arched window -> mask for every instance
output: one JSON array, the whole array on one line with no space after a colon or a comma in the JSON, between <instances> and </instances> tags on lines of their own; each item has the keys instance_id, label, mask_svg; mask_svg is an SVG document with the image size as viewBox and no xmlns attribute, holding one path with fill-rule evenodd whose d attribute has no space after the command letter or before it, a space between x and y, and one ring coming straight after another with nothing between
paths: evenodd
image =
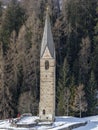
<instances>
[{"instance_id":1,"label":"arched window","mask_svg":"<svg viewBox=\"0 0 98 130\"><path fill-rule=\"evenodd\" d=\"M49 61L47 59L45 62L45 69L48 70L49 68Z\"/></svg>"},{"instance_id":2,"label":"arched window","mask_svg":"<svg viewBox=\"0 0 98 130\"><path fill-rule=\"evenodd\" d=\"M43 115L45 115L45 110L43 110Z\"/></svg>"}]
</instances>

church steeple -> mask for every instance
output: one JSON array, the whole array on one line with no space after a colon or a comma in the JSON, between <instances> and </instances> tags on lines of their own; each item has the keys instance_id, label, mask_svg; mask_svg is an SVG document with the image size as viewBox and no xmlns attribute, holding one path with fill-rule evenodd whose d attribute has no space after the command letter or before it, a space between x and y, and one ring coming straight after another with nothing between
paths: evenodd
<instances>
[{"instance_id":1,"label":"church steeple","mask_svg":"<svg viewBox=\"0 0 98 130\"><path fill-rule=\"evenodd\" d=\"M51 29L49 16L47 11L47 13L45 23L44 32L41 46L40 61L40 95L39 112L39 116L41 121L48 121L53 122L55 119L55 59L56 61L55 53L55 49L53 41L53 39Z\"/></svg>"},{"instance_id":2,"label":"church steeple","mask_svg":"<svg viewBox=\"0 0 98 130\"><path fill-rule=\"evenodd\" d=\"M47 46L51 55L51 57L55 58L55 52L54 45L53 38L51 30L50 20L49 16L48 11L47 11L45 23L44 31L41 45L41 52L40 57L42 57L45 51L45 50Z\"/></svg>"}]
</instances>

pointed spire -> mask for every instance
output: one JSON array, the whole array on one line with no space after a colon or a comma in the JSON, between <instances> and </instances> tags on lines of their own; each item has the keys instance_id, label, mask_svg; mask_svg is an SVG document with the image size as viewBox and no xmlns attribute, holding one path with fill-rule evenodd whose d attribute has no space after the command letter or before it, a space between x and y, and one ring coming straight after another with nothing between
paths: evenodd
<instances>
[{"instance_id":1,"label":"pointed spire","mask_svg":"<svg viewBox=\"0 0 98 130\"><path fill-rule=\"evenodd\" d=\"M50 20L48 12L49 10L47 7L47 12L46 17L44 30L43 37L41 45L41 52L40 56L42 57L45 51L46 47L48 47L50 53L53 58L55 57L55 50L54 45L53 38L51 30Z\"/></svg>"}]
</instances>

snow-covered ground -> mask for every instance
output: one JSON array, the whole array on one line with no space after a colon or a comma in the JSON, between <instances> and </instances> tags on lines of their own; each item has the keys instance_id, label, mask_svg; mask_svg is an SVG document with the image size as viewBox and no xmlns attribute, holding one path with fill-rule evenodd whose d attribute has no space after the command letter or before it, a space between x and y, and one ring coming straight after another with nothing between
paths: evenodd
<instances>
[{"instance_id":1,"label":"snow-covered ground","mask_svg":"<svg viewBox=\"0 0 98 130\"><path fill-rule=\"evenodd\" d=\"M74 129L75 130L98 130L98 116L95 116L91 117L83 118L67 117L56 117L56 119L52 126L40 125L39 125L35 127L32 127L36 130L48 130L46 129L51 130L59 130L63 128L65 128L71 125L85 122L87 121L88 122L87 125ZM18 128L12 127L10 121L8 120L0 120L0 130L9 130L7 129L15 130L30 130L30 128ZM34 122L34 120L38 119L38 117L28 116L29 117L24 117L17 123L20 124L28 124Z\"/></svg>"},{"instance_id":2,"label":"snow-covered ground","mask_svg":"<svg viewBox=\"0 0 98 130\"><path fill-rule=\"evenodd\" d=\"M88 117L83 119L86 120L88 122L87 125L73 130L98 130L98 116L91 116L93 117Z\"/></svg>"}]
</instances>

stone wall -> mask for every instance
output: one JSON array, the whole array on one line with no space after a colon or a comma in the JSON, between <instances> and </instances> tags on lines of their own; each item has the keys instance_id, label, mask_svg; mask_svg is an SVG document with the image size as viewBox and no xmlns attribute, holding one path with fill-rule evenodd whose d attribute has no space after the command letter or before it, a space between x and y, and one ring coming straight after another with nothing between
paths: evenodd
<instances>
[{"instance_id":1,"label":"stone wall","mask_svg":"<svg viewBox=\"0 0 98 130\"><path fill-rule=\"evenodd\" d=\"M39 113L40 119L43 120L53 121L54 120L55 112L55 59L48 57L50 58L42 58L40 61L40 98ZM45 69L45 62L46 60L49 61L49 69ZM43 111L44 109L45 113L43 115Z\"/></svg>"}]
</instances>

